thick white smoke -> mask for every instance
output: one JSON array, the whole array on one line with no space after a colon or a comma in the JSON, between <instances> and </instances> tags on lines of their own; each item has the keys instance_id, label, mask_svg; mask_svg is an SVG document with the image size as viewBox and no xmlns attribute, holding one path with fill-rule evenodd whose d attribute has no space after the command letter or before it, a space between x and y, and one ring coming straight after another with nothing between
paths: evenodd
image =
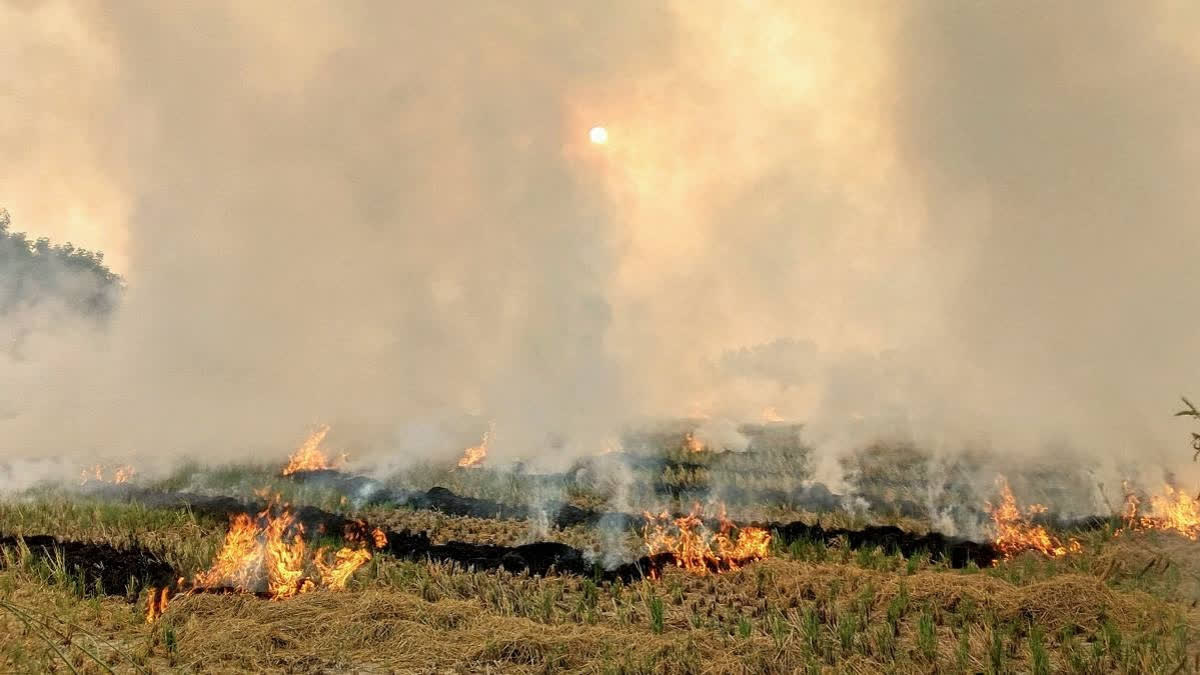
<instances>
[{"instance_id":1,"label":"thick white smoke","mask_svg":"<svg viewBox=\"0 0 1200 675\"><path fill-rule=\"evenodd\" d=\"M1200 144L1190 112L1200 107L1199 11L1102 2L1085 13L1059 8L916 2L886 8L862 3L529 3L436 10L427 3L14 3L0 9L10 33L0 106L0 197L21 227L109 250L129 288L107 336L48 344L47 368L3 425L6 456L103 453L223 459L288 448L310 423L328 422L348 449L391 459L458 451L480 428L454 428L464 414L496 422L495 456L554 460L599 450L631 419L703 413L734 450L739 442L724 420L757 419L766 408L809 425L808 436L830 455L888 436L946 452L979 447L1027 456L1055 445L1116 464L1123 455L1186 463L1186 429L1169 416L1177 396L1200 384L1196 219ZM587 130L608 127L608 145L589 144Z\"/></svg>"}]
</instances>

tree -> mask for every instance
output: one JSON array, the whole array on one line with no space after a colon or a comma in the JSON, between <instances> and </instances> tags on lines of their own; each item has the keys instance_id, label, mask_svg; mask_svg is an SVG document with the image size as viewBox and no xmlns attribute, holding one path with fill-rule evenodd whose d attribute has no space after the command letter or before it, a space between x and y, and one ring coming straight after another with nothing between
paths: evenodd
<instances>
[{"instance_id":1,"label":"tree","mask_svg":"<svg viewBox=\"0 0 1200 675\"><path fill-rule=\"evenodd\" d=\"M116 306L124 286L122 278L104 264L103 254L76 247L71 243L56 246L47 238L29 239L23 232L11 232L11 216L0 207L0 316L25 308L56 301L81 314L98 318L106 318Z\"/></svg>"},{"instance_id":2,"label":"tree","mask_svg":"<svg viewBox=\"0 0 1200 675\"><path fill-rule=\"evenodd\" d=\"M1188 416L1200 421L1200 410L1186 397L1181 398L1186 408L1176 413L1176 416ZM1192 432L1192 446L1195 450L1193 461L1200 457L1200 433Z\"/></svg>"}]
</instances>

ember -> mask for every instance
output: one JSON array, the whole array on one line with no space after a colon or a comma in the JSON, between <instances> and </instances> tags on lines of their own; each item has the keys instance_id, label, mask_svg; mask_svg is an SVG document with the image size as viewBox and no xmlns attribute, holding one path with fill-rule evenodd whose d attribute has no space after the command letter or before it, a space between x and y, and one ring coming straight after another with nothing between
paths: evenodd
<instances>
[{"instance_id":1,"label":"ember","mask_svg":"<svg viewBox=\"0 0 1200 675\"><path fill-rule=\"evenodd\" d=\"M1049 556L1058 557L1080 552L1083 548L1077 540L1071 539L1064 543L1052 535L1043 527L1032 523L1031 517L1047 510L1045 506L1038 504L1029 505L1023 512L1018 506L1006 480L1002 476L996 480L1001 493L1001 499L998 505L987 504L995 529L994 545L1006 559L1026 551L1037 551Z\"/></svg>"},{"instance_id":2,"label":"ember","mask_svg":"<svg viewBox=\"0 0 1200 675\"><path fill-rule=\"evenodd\" d=\"M766 530L755 527L739 528L726 517L725 508L722 504L717 517L719 525L715 533L704 524L702 507L697 503L688 515L675 518L664 512L657 516L645 512L646 525L643 531L644 542L651 559L668 553L680 567L697 574L735 570L752 561L766 558L771 536ZM730 534L738 529L736 539Z\"/></svg>"}]
</instances>

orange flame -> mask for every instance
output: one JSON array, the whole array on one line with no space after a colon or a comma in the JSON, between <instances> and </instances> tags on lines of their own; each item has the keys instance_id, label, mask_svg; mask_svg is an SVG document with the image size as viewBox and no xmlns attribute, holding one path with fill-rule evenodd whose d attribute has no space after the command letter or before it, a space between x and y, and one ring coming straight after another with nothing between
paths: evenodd
<instances>
[{"instance_id":1,"label":"orange flame","mask_svg":"<svg viewBox=\"0 0 1200 675\"><path fill-rule=\"evenodd\" d=\"M373 543L376 549L384 549L387 545L387 538L385 533L380 528L376 528L371 532Z\"/></svg>"},{"instance_id":2,"label":"orange flame","mask_svg":"<svg viewBox=\"0 0 1200 675\"><path fill-rule=\"evenodd\" d=\"M148 594L146 618L146 623L153 623L167 610L169 595L169 590L166 586L160 590L150 586Z\"/></svg>"},{"instance_id":3,"label":"orange flame","mask_svg":"<svg viewBox=\"0 0 1200 675\"><path fill-rule=\"evenodd\" d=\"M255 585L261 569L265 555L265 548L260 541L260 530L255 520L249 514L238 514L232 520L221 548L209 569L196 575L193 583L198 586L209 587L226 583L236 588L248 589Z\"/></svg>"},{"instance_id":4,"label":"orange flame","mask_svg":"<svg viewBox=\"0 0 1200 675\"><path fill-rule=\"evenodd\" d=\"M1033 524L1030 519L1033 515L1047 511L1046 507L1039 504L1030 505L1024 512L1019 508L1006 480L1002 476L996 480L1001 493L1000 505L987 504L995 529L994 545L1005 559L1023 552L1033 550L1055 558L1082 551L1082 546L1076 539L1070 539L1064 543L1046 531L1044 527Z\"/></svg>"},{"instance_id":5,"label":"orange flame","mask_svg":"<svg viewBox=\"0 0 1200 675\"><path fill-rule=\"evenodd\" d=\"M1188 494L1169 485L1164 485L1164 494L1151 496L1148 512L1143 513L1141 501L1126 485L1125 490L1126 496L1122 515L1128 530L1154 530L1173 531L1192 540L1196 540L1200 535L1200 499L1194 498Z\"/></svg>"},{"instance_id":6,"label":"orange flame","mask_svg":"<svg viewBox=\"0 0 1200 675\"><path fill-rule=\"evenodd\" d=\"M703 442L699 439L691 432L686 432L683 441L683 446L688 452L697 453L704 451L706 447Z\"/></svg>"},{"instance_id":7,"label":"orange flame","mask_svg":"<svg viewBox=\"0 0 1200 675\"><path fill-rule=\"evenodd\" d=\"M271 504L255 518L245 514L235 515L221 548L209 569L196 575L193 581L194 586L204 588L228 586L243 592L255 592L264 586L273 599L283 599L320 588L343 589L352 574L373 557L362 536L350 531L346 537L356 547L344 547L334 552L332 562L327 561L326 548L320 548L310 554L303 537L304 526L296 521L294 515L285 504L278 515L273 514L275 504ZM373 543L379 547L386 544L386 536L377 528L371 535ZM316 575L310 574L310 569L315 569Z\"/></svg>"},{"instance_id":8,"label":"orange flame","mask_svg":"<svg viewBox=\"0 0 1200 675\"><path fill-rule=\"evenodd\" d=\"M494 430L494 423L489 425L489 429L484 434L479 445L468 447L465 451L463 457L459 460L457 466L461 468L469 468L479 466L486 458Z\"/></svg>"},{"instance_id":9,"label":"orange flame","mask_svg":"<svg viewBox=\"0 0 1200 675\"><path fill-rule=\"evenodd\" d=\"M80 485L84 485L90 481L101 482L106 482L116 484L127 483L136 474L136 470L130 465L120 465L113 467L106 467L100 464L96 464L82 470L80 476L81 476ZM111 479L106 479L104 474L111 468Z\"/></svg>"},{"instance_id":10,"label":"orange flame","mask_svg":"<svg viewBox=\"0 0 1200 675\"><path fill-rule=\"evenodd\" d=\"M374 557L371 548L382 549L387 545L387 535L377 527L368 533L366 521L356 520L346 526L345 538L350 545L334 551L331 559L325 546L310 554L303 537L304 529L285 503L280 507L276 497L255 517L242 513L233 518L222 545L209 569L194 575L190 589L185 590L185 579L179 578L178 583L180 593L189 594L205 589L232 590L240 592L258 592L264 588L271 599L280 600L320 589L344 590L351 576ZM166 611L170 596L169 589L165 587L160 590L151 587L147 603L146 622L153 623Z\"/></svg>"},{"instance_id":11,"label":"orange flame","mask_svg":"<svg viewBox=\"0 0 1200 675\"><path fill-rule=\"evenodd\" d=\"M769 406L763 409L761 416L764 422L773 423L785 422L785 418L780 415L774 406Z\"/></svg>"},{"instance_id":12,"label":"orange flame","mask_svg":"<svg viewBox=\"0 0 1200 675\"><path fill-rule=\"evenodd\" d=\"M294 516L286 511L277 518L267 518L266 535L266 568L269 592L277 599L287 598L311 589L313 583L305 577L305 560L306 546L302 537L303 527L297 524L293 527ZM287 535L288 530L293 532L289 542Z\"/></svg>"},{"instance_id":13,"label":"orange flame","mask_svg":"<svg viewBox=\"0 0 1200 675\"><path fill-rule=\"evenodd\" d=\"M324 587L335 590L340 590L344 589L351 575L373 557L368 549L352 549L343 547L337 551L331 564L325 562L324 548L318 550L314 563L318 570Z\"/></svg>"},{"instance_id":14,"label":"orange flame","mask_svg":"<svg viewBox=\"0 0 1200 675\"><path fill-rule=\"evenodd\" d=\"M313 432L289 458L289 464L283 469L282 476L288 476L301 471L312 471L336 468L340 464L346 461L347 457L344 453L335 461L330 461L320 446L330 430L329 425L322 425Z\"/></svg>"},{"instance_id":15,"label":"orange flame","mask_svg":"<svg viewBox=\"0 0 1200 675\"><path fill-rule=\"evenodd\" d=\"M649 555L653 557L666 553L671 555L677 565L692 573L702 574L735 570L752 561L766 558L771 536L765 529L754 527L739 528L726 517L725 508L722 504L718 515L719 529L714 533L704 524L701 505L696 504L688 515L675 518L664 512L656 516L645 511L646 525L643 530L643 537ZM736 528L738 532L736 539L730 535Z\"/></svg>"}]
</instances>

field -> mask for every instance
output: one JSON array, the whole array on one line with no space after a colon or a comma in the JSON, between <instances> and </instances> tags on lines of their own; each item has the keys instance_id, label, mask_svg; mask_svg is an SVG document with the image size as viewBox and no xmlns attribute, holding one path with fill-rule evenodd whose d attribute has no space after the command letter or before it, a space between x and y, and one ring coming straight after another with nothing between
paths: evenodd
<instances>
[{"instance_id":1,"label":"field","mask_svg":"<svg viewBox=\"0 0 1200 675\"><path fill-rule=\"evenodd\" d=\"M0 534L7 536L0 568L0 671L9 672L586 672L606 673L799 672L1174 673L1199 671L1200 545L1180 533L1147 529L1121 531L1121 518L1096 519L1073 531L1048 531L1058 541L1076 540L1081 550L1056 557L1029 550L987 565L955 566L935 552L899 553L894 546L853 545L849 536L789 538L776 529L762 559L747 560L719 573L688 571L669 564L624 579L600 574L605 556L635 559L647 552L640 527L585 522L561 528L543 518L469 517L421 507L398 498L440 485L467 499L637 513L649 508L686 512L693 499L720 496L736 523L785 523L797 520L850 530L890 523L914 535L938 528L912 505L927 502L936 511L958 500L967 515L985 510L963 480L950 480L929 500L929 464L913 451L895 448L865 452L846 466L867 509L812 507L829 499L805 486L811 475L808 455L786 430L762 430L746 454L692 452L670 432L647 438L642 446L569 474L536 476L497 467L416 466L348 495L343 482L282 477L278 466L182 467L175 474L123 484L41 485L0 502ZM209 569L225 541L230 519L210 509L148 504L140 495L175 491L255 500L255 492L365 522L388 533L389 541L351 574L343 590L314 590L276 601L248 592L179 592L157 620L147 622L151 578L106 586L66 555L28 544L19 536L53 535L63 542L90 542L144 552L187 580ZM557 541L585 552L596 573L551 569L544 576L506 569L479 569L445 558L400 555L403 531L428 533L431 547L454 542L514 547L536 541ZM1034 475L1009 477L1021 499L1049 500L1075 481L1066 470L1039 494ZM334 531L312 536L307 550L344 544ZM619 482L605 468L614 461L626 467Z\"/></svg>"}]
</instances>

